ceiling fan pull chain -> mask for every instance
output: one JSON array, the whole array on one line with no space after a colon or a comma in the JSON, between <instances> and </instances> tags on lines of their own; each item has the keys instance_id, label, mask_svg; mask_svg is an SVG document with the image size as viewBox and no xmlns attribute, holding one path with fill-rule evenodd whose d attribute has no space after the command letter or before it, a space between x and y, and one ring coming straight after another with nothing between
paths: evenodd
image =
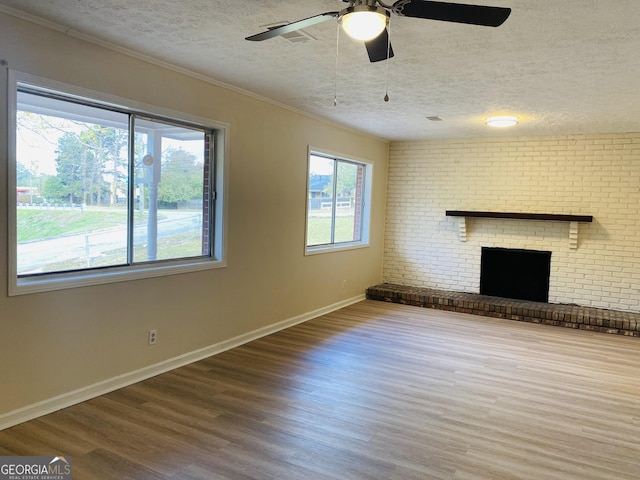
<instances>
[{"instance_id":1,"label":"ceiling fan pull chain","mask_svg":"<svg viewBox=\"0 0 640 480\"><path fill-rule=\"evenodd\" d=\"M391 23L389 19L387 26L388 31L387 52L386 71L385 88L385 92L384 101L387 102L389 101L388 91L389 79L389 68L390 58L391 40L390 42L391 34Z\"/></svg>"}]
</instances>

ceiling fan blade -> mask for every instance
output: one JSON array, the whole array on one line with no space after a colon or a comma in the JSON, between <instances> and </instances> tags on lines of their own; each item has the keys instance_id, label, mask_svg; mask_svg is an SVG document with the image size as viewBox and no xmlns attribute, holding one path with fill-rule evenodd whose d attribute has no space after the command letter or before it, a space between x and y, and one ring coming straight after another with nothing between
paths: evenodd
<instances>
[{"instance_id":1,"label":"ceiling fan blade","mask_svg":"<svg viewBox=\"0 0 640 480\"><path fill-rule=\"evenodd\" d=\"M365 44L370 61L375 62L386 60L394 56L393 50L389 42L389 36L386 28L382 33L375 38L369 41L366 41Z\"/></svg>"},{"instance_id":2,"label":"ceiling fan blade","mask_svg":"<svg viewBox=\"0 0 640 480\"><path fill-rule=\"evenodd\" d=\"M315 25L338 17L339 12L327 12L318 15L277 27L268 30L245 38L246 40L255 41L260 41L276 37L288 33Z\"/></svg>"},{"instance_id":3,"label":"ceiling fan blade","mask_svg":"<svg viewBox=\"0 0 640 480\"><path fill-rule=\"evenodd\" d=\"M403 16L444 21L477 25L497 27L501 25L509 16L511 12L509 8L452 3L424 0L399 0L394 3L393 8L394 13Z\"/></svg>"}]
</instances>

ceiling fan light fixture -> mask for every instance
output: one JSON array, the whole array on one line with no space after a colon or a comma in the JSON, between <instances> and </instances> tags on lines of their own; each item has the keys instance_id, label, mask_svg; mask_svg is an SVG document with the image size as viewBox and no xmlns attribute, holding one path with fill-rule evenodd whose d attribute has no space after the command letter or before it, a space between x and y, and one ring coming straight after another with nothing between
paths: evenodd
<instances>
[{"instance_id":1,"label":"ceiling fan light fixture","mask_svg":"<svg viewBox=\"0 0 640 480\"><path fill-rule=\"evenodd\" d=\"M389 13L383 8L360 5L347 8L340 12L339 23L347 34L351 37L357 40L368 41L374 39L384 31L388 23Z\"/></svg>"},{"instance_id":2,"label":"ceiling fan light fixture","mask_svg":"<svg viewBox=\"0 0 640 480\"><path fill-rule=\"evenodd\" d=\"M497 128L504 128L513 126L517 125L519 120L517 116L493 116L487 118L485 123L489 126Z\"/></svg>"}]
</instances>

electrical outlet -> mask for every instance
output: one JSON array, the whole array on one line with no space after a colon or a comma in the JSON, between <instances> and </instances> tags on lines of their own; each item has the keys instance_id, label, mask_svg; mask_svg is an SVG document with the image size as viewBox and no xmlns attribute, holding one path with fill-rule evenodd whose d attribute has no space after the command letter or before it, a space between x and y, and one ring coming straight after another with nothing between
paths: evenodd
<instances>
[{"instance_id":1,"label":"electrical outlet","mask_svg":"<svg viewBox=\"0 0 640 480\"><path fill-rule=\"evenodd\" d=\"M345 280L347 279L343 280L342 288L345 289L347 288L347 280Z\"/></svg>"},{"instance_id":2,"label":"electrical outlet","mask_svg":"<svg viewBox=\"0 0 640 480\"><path fill-rule=\"evenodd\" d=\"M149 330L148 337L148 344L149 346L154 345L157 343L157 336L158 334L156 329L151 329L153 330Z\"/></svg>"}]
</instances>

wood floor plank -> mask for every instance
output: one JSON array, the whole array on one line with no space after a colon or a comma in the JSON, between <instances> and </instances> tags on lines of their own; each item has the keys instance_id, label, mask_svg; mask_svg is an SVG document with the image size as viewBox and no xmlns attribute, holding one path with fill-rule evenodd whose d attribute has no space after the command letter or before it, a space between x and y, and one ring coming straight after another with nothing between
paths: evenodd
<instances>
[{"instance_id":1,"label":"wood floor plank","mask_svg":"<svg viewBox=\"0 0 640 480\"><path fill-rule=\"evenodd\" d=\"M504 479L555 480L640 480L640 339L482 317L368 300L140 383L0 432L0 453L7 455L72 455L75 479L235 480L296 479L489 480Z\"/></svg>"}]
</instances>

